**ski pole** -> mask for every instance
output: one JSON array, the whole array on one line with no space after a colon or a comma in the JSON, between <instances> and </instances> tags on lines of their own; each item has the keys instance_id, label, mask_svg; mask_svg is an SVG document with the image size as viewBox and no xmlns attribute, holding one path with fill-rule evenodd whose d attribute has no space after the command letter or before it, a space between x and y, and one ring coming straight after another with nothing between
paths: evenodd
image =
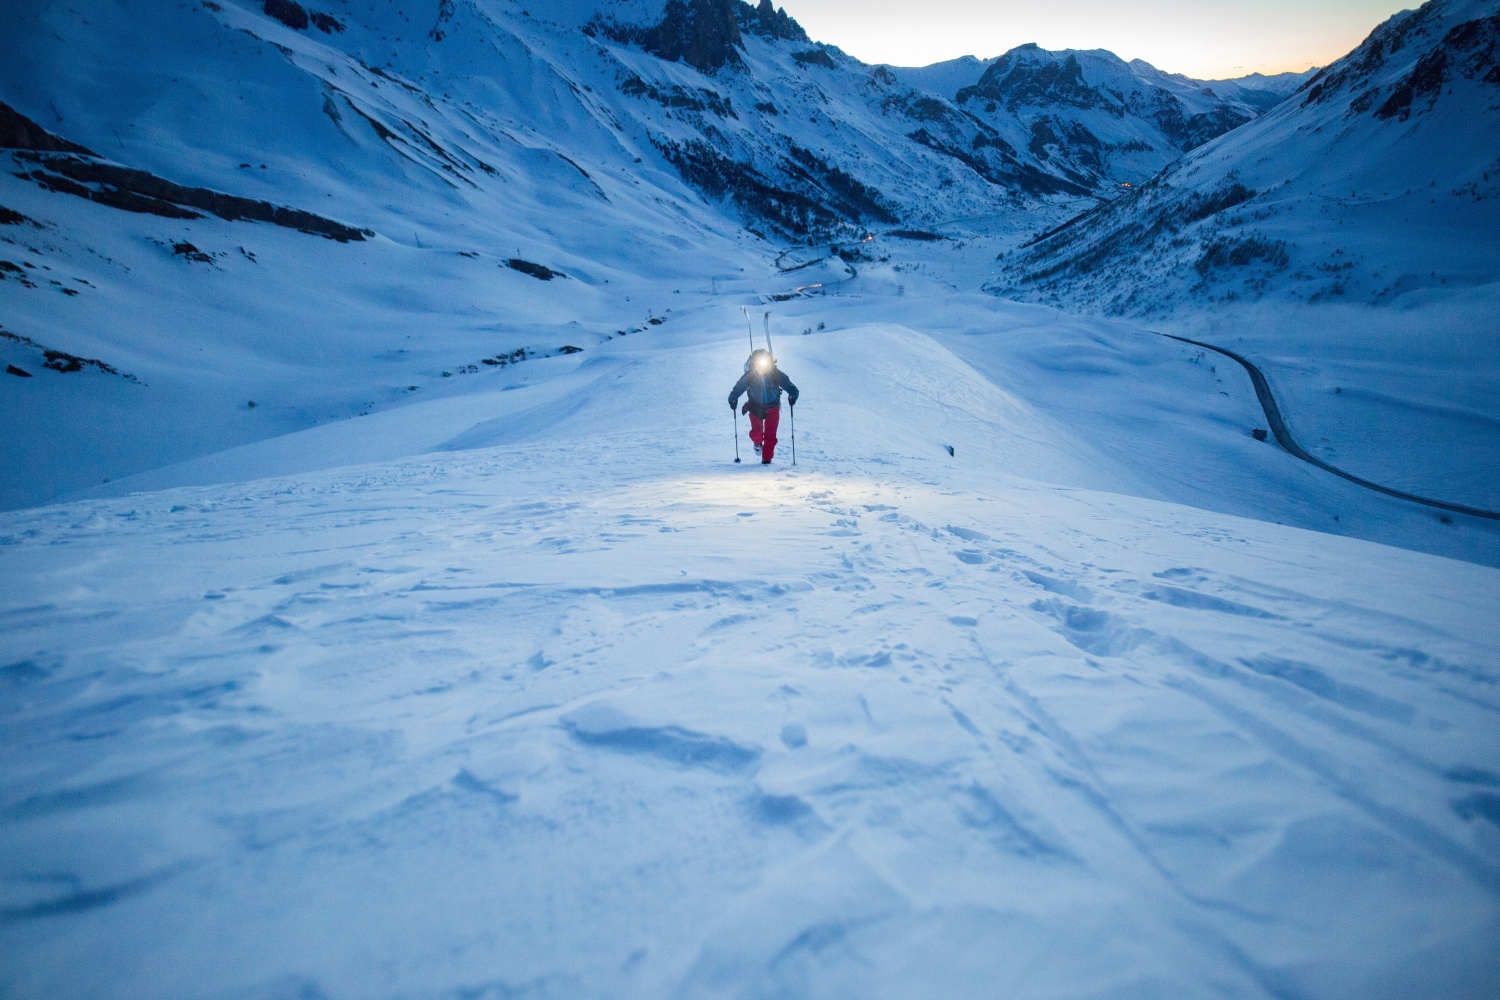
<instances>
[{"instance_id":1,"label":"ski pole","mask_svg":"<svg viewBox=\"0 0 1500 1000\"><path fill-rule=\"evenodd\" d=\"M795 428L795 403L790 403L791 430L791 434L793 466L796 465Z\"/></svg>"},{"instance_id":2,"label":"ski pole","mask_svg":"<svg viewBox=\"0 0 1500 1000\"><path fill-rule=\"evenodd\" d=\"M732 407L732 411L734 419L734 442L735 454L734 463L739 464L741 461L738 450L738 432L737 427L738 407Z\"/></svg>"}]
</instances>

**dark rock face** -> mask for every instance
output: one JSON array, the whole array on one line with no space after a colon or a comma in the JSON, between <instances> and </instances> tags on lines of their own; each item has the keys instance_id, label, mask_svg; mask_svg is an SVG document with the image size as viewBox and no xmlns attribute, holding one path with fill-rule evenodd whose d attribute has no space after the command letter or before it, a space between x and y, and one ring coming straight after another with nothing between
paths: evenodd
<instances>
[{"instance_id":1,"label":"dark rock face","mask_svg":"<svg viewBox=\"0 0 1500 1000\"><path fill-rule=\"evenodd\" d=\"M35 169L17 174L49 190L80 197L121 210L180 219L201 219L200 210L230 221L246 220L261 221L344 242L362 240L374 232L348 226L308 212L205 189L180 185L143 170L130 168L99 158L85 148L54 135L6 105L0 103L0 148L16 149L15 158L35 164Z\"/></svg>"},{"instance_id":2,"label":"dark rock face","mask_svg":"<svg viewBox=\"0 0 1500 1000\"><path fill-rule=\"evenodd\" d=\"M311 12L309 16L314 25L325 34L342 33L344 29L344 24L332 16L324 13Z\"/></svg>"},{"instance_id":3,"label":"dark rock face","mask_svg":"<svg viewBox=\"0 0 1500 1000\"><path fill-rule=\"evenodd\" d=\"M1032 165L1020 163L1013 149L1002 139L979 131L966 149L923 128L908 134L909 139L961 162L992 184L1003 187L1013 187L1032 195L1068 194L1085 196L1090 190L1087 184L1046 173Z\"/></svg>"},{"instance_id":4,"label":"dark rock face","mask_svg":"<svg viewBox=\"0 0 1500 1000\"><path fill-rule=\"evenodd\" d=\"M505 262L509 268L544 281L549 281L556 277L567 277L560 272L539 264L519 258L512 258Z\"/></svg>"},{"instance_id":5,"label":"dark rock face","mask_svg":"<svg viewBox=\"0 0 1500 1000\"><path fill-rule=\"evenodd\" d=\"M309 18L307 10L293 0L264 0L263 10L265 14L296 30L305 30L309 25Z\"/></svg>"},{"instance_id":6,"label":"dark rock face","mask_svg":"<svg viewBox=\"0 0 1500 1000\"><path fill-rule=\"evenodd\" d=\"M1350 96L1350 115L1372 112L1379 119L1404 121L1433 107L1448 85L1457 78L1500 86L1500 14L1455 24L1434 45L1431 39L1445 12L1445 5L1431 1L1415 11L1398 14L1377 28L1354 52L1308 82L1301 105L1305 107ZM1372 84L1372 79L1393 57L1411 45L1431 45L1409 73L1387 88Z\"/></svg>"},{"instance_id":7,"label":"dark rock face","mask_svg":"<svg viewBox=\"0 0 1500 1000\"><path fill-rule=\"evenodd\" d=\"M989 66L976 85L959 90L956 100L961 104L971 98L977 97L995 101L1011 110L1026 104L1062 105L1086 109L1098 107L1113 108L1113 104L1086 83L1076 57L1070 54L1062 62L1040 57L1044 54L1036 44L1027 44L1011 51Z\"/></svg>"},{"instance_id":8,"label":"dark rock face","mask_svg":"<svg viewBox=\"0 0 1500 1000\"><path fill-rule=\"evenodd\" d=\"M741 42L739 22L734 9L737 0L669 0L660 23L647 31L641 40L644 48L661 58L670 61L684 61L701 71L710 72L740 60L737 49Z\"/></svg>"},{"instance_id":9,"label":"dark rock face","mask_svg":"<svg viewBox=\"0 0 1500 1000\"><path fill-rule=\"evenodd\" d=\"M770 0L760 0L759 6L753 8L747 3L736 3L736 13L741 31L772 40L809 41L807 34L798 23L787 15L784 8L776 10Z\"/></svg>"},{"instance_id":10,"label":"dark rock face","mask_svg":"<svg viewBox=\"0 0 1500 1000\"><path fill-rule=\"evenodd\" d=\"M343 242L362 240L373 232L341 224L311 213L201 188L186 187L144 171L99 160L68 156L21 154L39 166L25 176L50 190L71 194L123 210L160 215L172 218L200 218L194 208L230 221L248 220L266 222Z\"/></svg>"},{"instance_id":11,"label":"dark rock face","mask_svg":"<svg viewBox=\"0 0 1500 1000\"><path fill-rule=\"evenodd\" d=\"M135 376L121 373L112 366L98 359L85 358L63 351L47 348L28 337L15 334L0 327L0 339L38 351L44 356L42 367L61 373L81 372L86 367L92 367L104 374L116 375L134 383L141 384ZM8 373L22 377L32 377L31 373L9 364L7 368Z\"/></svg>"},{"instance_id":12,"label":"dark rock face","mask_svg":"<svg viewBox=\"0 0 1500 1000\"><path fill-rule=\"evenodd\" d=\"M0 225L13 225L30 224L34 226L40 225L33 220L21 213L0 205Z\"/></svg>"},{"instance_id":13,"label":"dark rock face","mask_svg":"<svg viewBox=\"0 0 1500 1000\"><path fill-rule=\"evenodd\" d=\"M1375 112L1378 118L1407 120L1416 102L1425 99L1428 109L1435 103L1445 83L1457 76L1500 85L1500 66L1497 62L1497 55L1500 51L1500 15L1459 24L1449 31L1438 47L1427 53L1404 79L1397 83L1386 100Z\"/></svg>"},{"instance_id":14,"label":"dark rock face","mask_svg":"<svg viewBox=\"0 0 1500 1000\"><path fill-rule=\"evenodd\" d=\"M0 148L72 153L94 155L90 150L61 138L42 128L4 103L0 103Z\"/></svg>"},{"instance_id":15,"label":"dark rock face","mask_svg":"<svg viewBox=\"0 0 1500 1000\"><path fill-rule=\"evenodd\" d=\"M172 244L174 255L181 256L185 259L190 261L213 264L213 257L200 249L190 242L184 241L179 241Z\"/></svg>"},{"instance_id":16,"label":"dark rock face","mask_svg":"<svg viewBox=\"0 0 1500 1000\"><path fill-rule=\"evenodd\" d=\"M832 230L839 221L829 208L801 192L778 186L750 165L732 160L702 141L691 141L686 143L663 143L658 146L664 157L676 167L684 179L712 197L728 197L750 216L763 220L785 232L799 237Z\"/></svg>"},{"instance_id":17,"label":"dark rock face","mask_svg":"<svg viewBox=\"0 0 1500 1000\"><path fill-rule=\"evenodd\" d=\"M1312 78L1306 86L1306 96L1302 102L1304 107L1328 101L1341 92L1366 85L1370 76L1384 66L1388 57L1404 49L1412 37L1424 34L1429 22L1436 19L1438 15L1434 5L1430 3L1415 11L1397 14L1379 27L1352 53Z\"/></svg>"},{"instance_id":18,"label":"dark rock face","mask_svg":"<svg viewBox=\"0 0 1500 1000\"><path fill-rule=\"evenodd\" d=\"M324 13L309 11L293 0L264 0L262 8L264 13L294 30L305 30L311 25L328 34L344 31L344 24L334 17Z\"/></svg>"},{"instance_id":19,"label":"dark rock face","mask_svg":"<svg viewBox=\"0 0 1500 1000\"><path fill-rule=\"evenodd\" d=\"M809 239L843 230L851 232L869 222L891 224L898 220L879 192L808 150L789 143L788 154L775 164L791 184L779 184L751 165L733 160L703 141L691 141L686 143L660 142L657 147L687 181L714 198L728 198L747 214L793 237Z\"/></svg>"},{"instance_id":20,"label":"dark rock face","mask_svg":"<svg viewBox=\"0 0 1500 1000\"><path fill-rule=\"evenodd\" d=\"M812 49L805 51L793 53L792 58L801 65L805 66L814 65L829 69L836 69L837 65L827 51L820 49Z\"/></svg>"},{"instance_id":21,"label":"dark rock face","mask_svg":"<svg viewBox=\"0 0 1500 1000\"><path fill-rule=\"evenodd\" d=\"M726 65L741 65L742 32L773 40L809 41L806 32L783 9L775 10L769 0L762 0L758 8L738 0L668 0L660 22L653 26L622 25L597 15L583 30L592 37L600 34L617 42L636 45L665 60L686 62L703 72L713 72Z\"/></svg>"}]
</instances>

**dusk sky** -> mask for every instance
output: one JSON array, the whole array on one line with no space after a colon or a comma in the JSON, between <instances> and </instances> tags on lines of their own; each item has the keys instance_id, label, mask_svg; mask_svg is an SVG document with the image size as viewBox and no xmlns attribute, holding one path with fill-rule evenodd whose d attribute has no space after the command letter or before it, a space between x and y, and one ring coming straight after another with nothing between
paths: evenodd
<instances>
[{"instance_id":1,"label":"dusk sky","mask_svg":"<svg viewBox=\"0 0 1500 1000\"><path fill-rule=\"evenodd\" d=\"M994 56L1022 43L1035 42L1046 48L1108 49L1127 59L1141 58L1164 70L1205 80L1300 70L1332 61L1355 47L1376 25L1398 11L1420 5L1416 0L1203 0L1138 0L1129 4L1106 0L1056 0L1021 2L991 0L779 0L816 40L831 43L866 62L916 66L966 55Z\"/></svg>"}]
</instances>

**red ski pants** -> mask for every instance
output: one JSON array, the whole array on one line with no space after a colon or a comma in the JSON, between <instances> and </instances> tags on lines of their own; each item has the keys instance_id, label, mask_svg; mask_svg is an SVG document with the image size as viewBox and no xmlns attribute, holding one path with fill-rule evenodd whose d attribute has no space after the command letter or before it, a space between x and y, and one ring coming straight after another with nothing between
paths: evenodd
<instances>
[{"instance_id":1,"label":"red ski pants","mask_svg":"<svg viewBox=\"0 0 1500 1000\"><path fill-rule=\"evenodd\" d=\"M761 447L762 463L768 463L772 460L777 442L777 431L779 424L780 410L779 406L767 408L764 419L758 417L753 411L749 414L751 427L749 433L750 440Z\"/></svg>"}]
</instances>

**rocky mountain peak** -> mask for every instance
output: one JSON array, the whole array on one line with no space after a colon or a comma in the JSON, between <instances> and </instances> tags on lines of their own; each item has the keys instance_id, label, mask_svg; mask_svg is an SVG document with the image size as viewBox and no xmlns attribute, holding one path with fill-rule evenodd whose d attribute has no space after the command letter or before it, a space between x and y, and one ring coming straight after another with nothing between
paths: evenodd
<instances>
[{"instance_id":1,"label":"rocky mountain peak","mask_svg":"<svg viewBox=\"0 0 1500 1000\"><path fill-rule=\"evenodd\" d=\"M585 34L602 34L614 41L636 45L667 61L682 61L704 72L713 72L727 65L740 65L741 19L739 8L749 6L737 0L668 0L658 23L652 26L623 25L597 16L584 27Z\"/></svg>"},{"instance_id":2,"label":"rocky mountain peak","mask_svg":"<svg viewBox=\"0 0 1500 1000\"><path fill-rule=\"evenodd\" d=\"M742 31L773 40L809 41L809 37L803 28L785 12L785 8L776 9L770 0L760 0L759 5L753 8L747 3L739 3L735 5Z\"/></svg>"},{"instance_id":3,"label":"rocky mountain peak","mask_svg":"<svg viewBox=\"0 0 1500 1000\"><path fill-rule=\"evenodd\" d=\"M1500 84L1500 14L1487 13L1494 5L1476 5L1455 0L1430 3L1417 10L1399 13L1377 28L1354 52L1308 82L1301 103L1302 107L1347 100L1350 116L1372 113L1378 118L1403 120L1431 109L1448 86L1459 79L1492 85Z\"/></svg>"},{"instance_id":4,"label":"rocky mountain peak","mask_svg":"<svg viewBox=\"0 0 1500 1000\"><path fill-rule=\"evenodd\" d=\"M1087 108L1098 107L1109 102L1104 96L1085 81L1079 60L1073 52L1055 53L1044 50L1033 42L1009 51L987 68L976 85L959 90L956 100L960 103L975 97L996 102L1011 110L1024 105L1048 104Z\"/></svg>"},{"instance_id":5,"label":"rocky mountain peak","mask_svg":"<svg viewBox=\"0 0 1500 1000\"><path fill-rule=\"evenodd\" d=\"M737 48L741 43L739 23L735 15L736 0L668 0L661 21L653 31L649 51L668 61L681 60L703 71L711 71L739 60Z\"/></svg>"}]
</instances>

